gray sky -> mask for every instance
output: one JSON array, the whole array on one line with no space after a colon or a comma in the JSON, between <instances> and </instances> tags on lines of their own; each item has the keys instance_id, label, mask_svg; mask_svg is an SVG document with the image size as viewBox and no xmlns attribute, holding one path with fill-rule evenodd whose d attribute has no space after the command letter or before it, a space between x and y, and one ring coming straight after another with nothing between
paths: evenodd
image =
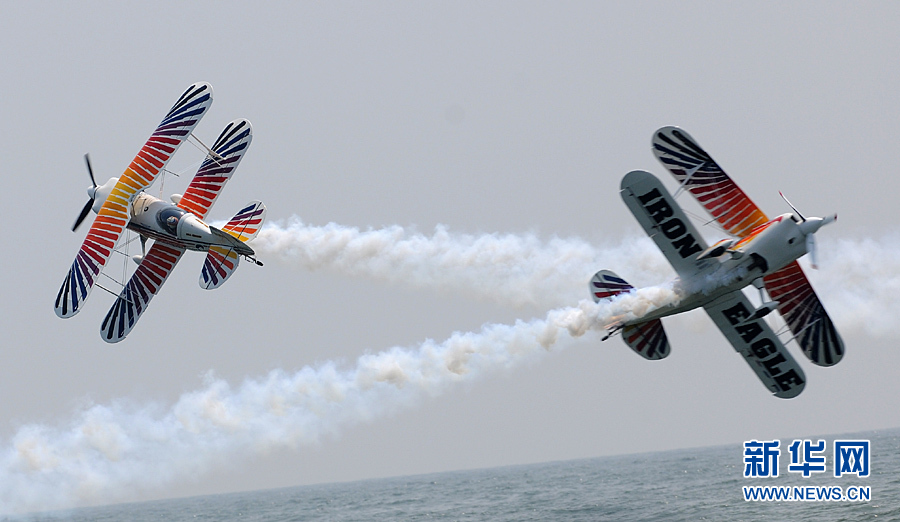
<instances>
[{"instance_id":1,"label":"gray sky","mask_svg":"<svg viewBox=\"0 0 900 522\"><path fill-rule=\"evenodd\" d=\"M397 224L430 236L439 223L459 234L505 233L582 239L598 247L644 236L618 195L619 179L631 169L649 169L675 188L649 150L651 133L669 123L686 128L770 217L787 211L778 189L807 215L839 214L841 220L819 233L822 271L809 275L844 336L849 355L836 368L815 368L790 346L809 378L803 395L787 402L770 396L701 311L665 321L673 353L663 362L645 362L617 339L602 344L594 332L515 369L496 371L321 437L318 443L223 453L192 473L180 473L105 501L199 494L634 452L900 426L895 293L900 275L893 215L899 188L895 140L900 134L899 6L895 3L758 2L426 3L112 3L4 2L0 19L2 143L6 256L2 273L4 359L0 372L0 449L6 453L23 424L63 428L91 403L171 406L183 393L199 389L208 370L235 386L279 368L289 373L331 360L348 367L361 355L480 329L483 324L544 317L549 306L516 306L465 288L428 288L323 268L313 271L263 256L264 269L247 265L215 293L197 286L203 255L188 253L127 341L111 347L99 339L99 325L114 298L96 289L80 314L63 322L54 315L51 303L87 229L68 231L87 196L82 154L90 152L99 182L120 174L183 89L196 80L212 83L216 100L195 133L210 144L229 120L244 116L254 124L254 142L211 214L211 221L226 219L252 198L266 201L269 219L376 229ZM582 284L601 267L611 269L641 285L660 283L625 262L622 266L590 266ZM186 144L169 166L187 170L203 156ZM164 195L184 190L193 172L165 180Z\"/></svg>"}]
</instances>

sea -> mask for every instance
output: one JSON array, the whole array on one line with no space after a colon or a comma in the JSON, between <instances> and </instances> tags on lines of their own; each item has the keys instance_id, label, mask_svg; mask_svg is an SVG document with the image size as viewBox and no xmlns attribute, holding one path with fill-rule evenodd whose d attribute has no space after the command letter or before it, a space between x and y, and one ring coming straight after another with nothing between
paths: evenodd
<instances>
[{"instance_id":1,"label":"sea","mask_svg":"<svg viewBox=\"0 0 900 522\"><path fill-rule=\"evenodd\" d=\"M712 520L745 521L768 520L815 521L900 520L900 429L885 430L809 438L813 451L818 439L826 440L825 452L810 451L809 463L824 455L826 471L810 471L806 478L801 471L790 471L792 440L781 440L778 477L745 477L747 457L744 443L719 446L398 477L112 505L29 515L9 520L138 521L476 521L683 521ZM836 477L832 447L835 440L869 441L868 477L855 474ZM805 499L745 501L744 487L775 486ZM868 497L861 500L821 500L823 492L832 495L839 486L841 497ZM806 462L801 441L796 466Z\"/></svg>"}]
</instances>

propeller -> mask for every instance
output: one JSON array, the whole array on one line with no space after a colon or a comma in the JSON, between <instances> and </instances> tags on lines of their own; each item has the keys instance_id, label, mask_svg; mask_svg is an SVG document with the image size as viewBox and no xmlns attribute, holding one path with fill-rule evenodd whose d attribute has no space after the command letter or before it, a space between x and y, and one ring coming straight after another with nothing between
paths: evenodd
<instances>
[{"instance_id":1,"label":"propeller","mask_svg":"<svg viewBox=\"0 0 900 522\"><path fill-rule=\"evenodd\" d=\"M94 203L97 186L95 180L90 159L89 154L85 154L84 157L90 179L91 179L92 185L88 190L88 194L90 198L81 211L72 228L73 233L79 227L90 211Z\"/></svg>"},{"instance_id":2,"label":"propeller","mask_svg":"<svg viewBox=\"0 0 900 522\"><path fill-rule=\"evenodd\" d=\"M779 193L785 201L793 210L800 220L799 227L801 231L805 236L806 246L807 251L810 255L812 268L818 269L816 243L814 234L823 226L831 223L837 220L837 214L821 218L817 217L805 218L790 202L780 191Z\"/></svg>"}]
</instances>

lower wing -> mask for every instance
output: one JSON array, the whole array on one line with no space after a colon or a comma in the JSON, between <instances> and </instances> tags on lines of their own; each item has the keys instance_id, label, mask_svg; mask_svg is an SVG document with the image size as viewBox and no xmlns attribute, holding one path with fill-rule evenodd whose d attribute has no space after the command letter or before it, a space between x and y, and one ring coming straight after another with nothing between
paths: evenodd
<instances>
[{"instance_id":1,"label":"lower wing","mask_svg":"<svg viewBox=\"0 0 900 522\"><path fill-rule=\"evenodd\" d=\"M704 307L710 317L733 346L736 351L742 355L761 381L778 398L793 398L801 393L805 385L805 375L800 367L768 325L763 319L752 319L755 309L744 294L740 291L736 291L719 298Z\"/></svg>"},{"instance_id":2,"label":"lower wing","mask_svg":"<svg viewBox=\"0 0 900 522\"><path fill-rule=\"evenodd\" d=\"M143 258L140 264L105 317L101 326L101 336L105 342L113 343L121 341L133 328L142 314L147 308L150 301L158 292L181 257L185 249L155 242Z\"/></svg>"}]
</instances>

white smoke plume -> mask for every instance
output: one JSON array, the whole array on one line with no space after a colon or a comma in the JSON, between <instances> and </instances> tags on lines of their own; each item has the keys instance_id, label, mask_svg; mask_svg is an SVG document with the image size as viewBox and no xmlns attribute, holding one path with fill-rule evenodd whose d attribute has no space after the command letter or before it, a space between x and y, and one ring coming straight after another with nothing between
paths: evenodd
<instances>
[{"instance_id":1,"label":"white smoke plume","mask_svg":"<svg viewBox=\"0 0 900 522\"><path fill-rule=\"evenodd\" d=\"M876 337L885 337L900 334L900 269L900 235L886 234L878 238L864 237L860 239L819 238L819 270L803 268L829 314L833 317L842 335L857 332Z\"/></svg>"},{"instance_id":2,"label":"white smoke plume","mask_svg":"<svg viewBox=\"0 0 900 522\"><path fill-rule=\"evenodd\" d=\"M330 223L324 226L306 225L295 217L285 225L267 225L252 245L263 256L273 256L289 264L313 270L323 269L354 277L365 277L424 288L460 292L512 306L536 305L545 309L567 305L588 296L587 283L596 270L611 269L635 286L660 284L674 277L673 271L652 241L646 237L634 237L595 246L578 237L541 239L533 234L489 234L473 235L453 233L441 225L429 236L396 226L367 230ZM881 336L900 333L900 276L900 238L895 234L886 234L879 238L841 239L824 236L820 240L821 270L811 270L804 257L801 263L826 309L842 331Z\"/></svg>"},{"instance_id":3,"label":"white smoke plume","mask_svg":"<svg viewBox=\"0 0 900 522\"><path fill-rule=\"evenodd\" d=\"M324 226L307 225L295 217L286 224L266 225L252 245L262 259L275 257L288 264L312 270L326 269L345 275L370 278L417 287L457 291L514 307L537 306L543 309L569 305L588 296L588 281L599 269L626 270L644 280L639 284L652 284L672 278L675 274L649 238L631 238L597 247L579 238L551 238L545 242L533 234L487 234L475 235L452 233L442 224L429 236L397 226L367 230L330 223Z\"/></svg>"},{"instance_id":4,"label":"white smoke plume","mask_svg":"<svg viewBox=\"0 0 900 522\"><path fill-rule=\"evenodd\" d=\"M184 395L171 407L135 404L126 400L85 408L66 425L25 425L0 450L0 512L9 513L129 500L177 480L212 470L217 463L277 447L294 447L322 439L353 425L379 418L443 392L454 383L474 380L539 359L548 349L565 347L571 340L608 323L611 317L624 314L641 315L675 300L671 285L651 286L598 305L583 300L576 307L564 307L588 295L587 282L596 269L609 268L641 285L668 280L672 272L648 238L626 240L608 249L599 249L578 238L542 240L533 235L454 235L441 226L430 237L397 227L367 231L331 224L323 227L307 226L296 220L284 227L270 225L253 245L259 252L308 269L327 269L343 274L442 290L460 291L514 306L557 306L544 318L507 325L488 325L477 333L458 333L441 343L427 341L414 348L394 348L361 357L347 369L330 362L293 373L277 370L234 387L210 375L202 388ZM876 336L898 332L894 319L900 312L900 251L891 237L876 240L821 241L822 271L806 271L841 330L859 327Z\"/></svg>"},{"instance_id":5,"label":"white smoke plume","mask_svg":"<svg viewBox=\"0 0 900 522\"><path fill-rule=\"evenodd\" d=\"M630 293L600 305L583 300L578 306L551 310L543 320L519 321L512 325L487 325L478 333L456 333L442 343L427 341L415 348L393 348L374 354L363 354L351 368L341 368L330 362L291 373L276 369L263 378L248 379L235 388L210 374L203 388L184 394L171 408L134 404L125 400L85 408L66 426L26 425L19 429L5 448L0 448L0 513L13 513L126 500L177 480L208 472L216 464L275 447L293 447L317 441L346 427L375 419L415 404L424 397L437 395L456 382L471 381L539 358L553 347L560 347L591 330L601 328L610 316L636 309L651 310L671 297L663 290Z\"/></svg>"}]
</instances>

